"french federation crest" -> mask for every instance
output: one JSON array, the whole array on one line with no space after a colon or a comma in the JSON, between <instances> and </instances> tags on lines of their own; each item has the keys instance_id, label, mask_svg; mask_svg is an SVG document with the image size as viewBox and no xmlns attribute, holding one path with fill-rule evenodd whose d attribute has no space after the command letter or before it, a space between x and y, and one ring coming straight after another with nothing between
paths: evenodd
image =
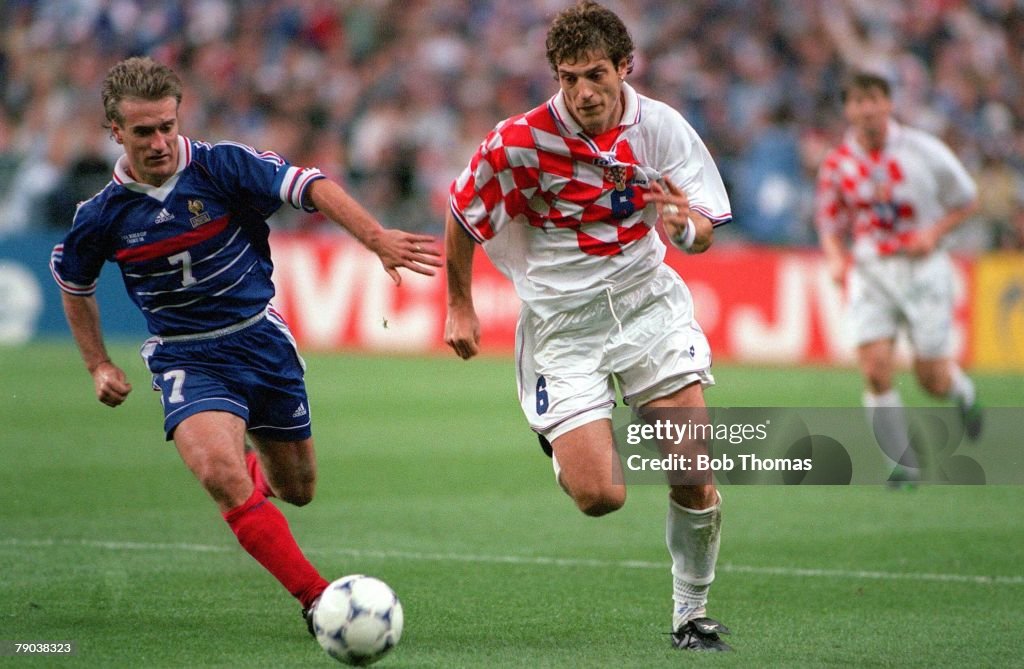
<instances>
[{"instance_id":1,"label":"french federation crest","mask_svg":"<svg viewBox=\"0 0 1024 669\"><path fill-rule=\"evenodd\" d=\"M196 228L210 221L211 219L209 213L204 211L205 207L201 200L195 199L189 199L187 206L188 210L192 215L190 221L193 227Z\"/></svg>"}]
</instances>

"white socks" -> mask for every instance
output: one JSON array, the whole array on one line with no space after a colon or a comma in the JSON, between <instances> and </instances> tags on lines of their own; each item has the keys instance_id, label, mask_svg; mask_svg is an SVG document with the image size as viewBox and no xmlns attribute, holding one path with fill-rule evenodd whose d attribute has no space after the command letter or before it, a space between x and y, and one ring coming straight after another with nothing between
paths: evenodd
<instances>
[{"instance_id":1,"label":"white socks","mask_svg":"<svg viewBox=\"0 0 1024 669\"><path fill-rule=\"evenodd\" d=\"M706 616L706 606L709 589L715 575L715 567L720 547L721 497L719 493L718 503L708 509L695 510L682 507L670 498L666 526L666 542L673 561L673 631L689 620Z\"/></svg>"},{"instance_id":2,"label":"white socks","mask_svg":"<svg viewBox=\"0 0 1024 669\"><path fill-rule=\"evenodd\" d=\"M919 475L920 471L916 453L911 447L908 428L901 397L897 390L892 389L878 395L866 390L861 400L866 410L866 416L877 442L886 456L901 467L911 476Z\"/></svg>"},{"instance_id":3,"label":"white socks","mask_svg":"<svg viewBox=\"0 0 1024 669\"><path fill-rule=\"evenodd\" d=\"M958 405L965 408L970 407L975 403L976 397L975 386L973 382L963 371L958 365L951 363L951 371L950 369L951 382L948 399L955 401Z\"/></svg>"}]
</instances>

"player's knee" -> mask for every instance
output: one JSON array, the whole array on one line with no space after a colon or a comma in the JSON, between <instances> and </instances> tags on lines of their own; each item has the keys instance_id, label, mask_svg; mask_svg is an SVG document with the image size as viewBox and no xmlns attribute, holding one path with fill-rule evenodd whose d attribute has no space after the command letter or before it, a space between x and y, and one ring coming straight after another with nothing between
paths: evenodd
<instances>
[{"instance_id":1,"label":"player's knee","mask_svg":"<svg viewBox=\"0 0 1024 669\"><path fill-rule=\"evenodd\" d=\"M621 508L625 504L626 496L625 487L620 485L609 485L588 487L573 494L573 498L580 510L587 516L597 517L609 514Z\"/></svg>"},{"instance_id":2,"label":"player's knee","mask_svg":"<svg viewBox=\"0 0 1024 669\"><path fill-rule=\"evenodd\" d=\"M194 474L202 487L222 508L234 508L244 503L252 492L252 483L246 476L235 475L224 469L216 466L198 467L194 470Z\"/></svg>"},{"instance_id":3,"label":"player's knee","mask_svg":"<svg viewBox=\"0 0 1024 669\"><path fill-rule=\"evenodd\" d=\"M289 504L300 507L307 505L314 499L315 493L315 481L311 479L308 480L304 479L300 481L294 481L276 488L275 492L281 500Z\"/></svg>"},{"instance_id":4,"label":"player's knee","mask_svg":"<svg viewBox=\"0 0 1024 669\"><path fill-rule=\"evenodd\" d=\"M297 494L287 493L279 496L281 500L293 506L300 507L307 505L313 500L313 494Z\"/></svg>"},{"instance_id":5,"label":"player's knee","mask_svg":"<svg viewBox=\"0 0 1024 669\"><path fill-rule=\"evenodd\" d=\"M918 372L918 381L924 391L934 397L944 397L949 393L951 382L949 375L930 371Z\"/></svg>"},{"instance_id":6,"label":"player's knee","mask_svg":"<svg viewBox=\"0 0 1024 669\"><path fill-rule=\"evenodd\" d=\"M866 374L865 380L869 391L874 394L879 395L883 394L889 391L892 387L891 377L887 374L870 370Z\"/></svg>"},{"instance_id":7,"label":"player's knee","mask_svg":"<svg viewBox=\"0 0 1024 669\"><path fill-rule=\"evenodd\" d=\"M867 388L871 392L875 394L882 394L888 392L892 386L892 374L890 366L887 362L880 360L869 360L862 364L862 370Z\"/></svg>"}]
</instances>

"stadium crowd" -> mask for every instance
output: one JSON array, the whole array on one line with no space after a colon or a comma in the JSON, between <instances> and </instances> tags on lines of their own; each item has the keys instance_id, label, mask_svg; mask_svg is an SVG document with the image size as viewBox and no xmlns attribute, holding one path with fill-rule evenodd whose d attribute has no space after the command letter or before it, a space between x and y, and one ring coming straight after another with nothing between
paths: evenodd
<instances>
[{"instance_id":1,"label":"stadium crowd","mask_svg":"<svg viewBox=\"0 0 1024 669\"><path fill-rule=\"evenodd\" d=\"M479 140L497 121L545 100L558 89L545 59L544 36L550 19L568 0L182 0L6 0L0 4L0 235L31 229L68 227L77 202L94 194L108 179L120 148L109 139L97 91L109 65L128 55L149 54L182 74L187 88L181 114L183 134L208 141L230 138L282 154L295 164L316 166L343 183L387 225L440 234L449 184ZM979 183L982 209L958 234L958 249L1024 248L1024 0L757 0L610 0L606 3L627 21L637 45L636 69L629 79L639 90L676 106L704 138L721 169L731 195L736 221L723 237L769 244L814 244L811 211L817 163L844 129L838 91L841 75L850 65L873 69L892 80L898 117L939 135L957 152ZM283 228L316 229L318 217L282 211L273 222Z\"/></svg>"}]
</instances>

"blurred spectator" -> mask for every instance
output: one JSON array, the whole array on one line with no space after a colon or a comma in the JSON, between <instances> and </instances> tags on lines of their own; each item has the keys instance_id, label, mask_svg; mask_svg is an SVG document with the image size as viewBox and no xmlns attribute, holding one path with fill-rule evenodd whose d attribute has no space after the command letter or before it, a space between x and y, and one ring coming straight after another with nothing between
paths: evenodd
<instances>
[{"instance_id":1,"label":"blurred spectator","mask_svg":"<svg viewBox=\"0 0 1024 669\"><path fill-rule=\"evenodd\" d=\"M800 136L790 109L784 103L770 113L762 128L752 134L752 139L742 151L736 165L734 186L731 195L735 201L734 212L738 226L748 239L754 242L774 245L811 243L810 230L801 217L808 205L807 197L813 187L805 178L800 150Z\"/></svg>"},{"instance_id":2,"label":"blurred spectator","mask_svg":"<svg viewBox=\"0 0 1024 669\"><path fill-rule=\"evenodd\" d=\"M48 193L41 205L43 212L45 225L60 230L65 230L74 216L78 204L90 198L101 190L110 181L111 168L107 160L99 154L90 152L78 155L67 167L53 190Z\"/></svg>"},{"instance_id":3,"label":"blurred spectator","mask_svg":"<svg viewBox=\"0 0 1024 669\"><path fill-rule=\"evenodd\" d=\"M990 248L1024 250L1024 176L1012 168L1007 161L988 156L977 176L979 191L979 208L978 217L988 238L986 246Z\"/></svg>"},{"instance_id":4,"label":"blurred spectator","mask_svg":"<svg viewBox=\"0 0 1024 669\"><path fill-rule=\"evenodd\" d=\"M23 157L14 144L12 122L4 110L0 107L0 237L20 231L24 226L17 220L11 206L11 199L19 168L23 161Z\"/></svg>"},{"instance_id":5,"label":"blurred spectator","mask_svg":"<svg viewBox=\"0 0 1024 669\"><path fill-rule=\"evenodd\" d=\"M183 134L210 141L231 137L331 171L387 224L440 233L448 185L461 168L452 157L466 155L496 121L549 97L557 88L544 58L544 34L552 14L573 0L348 0L180 0L4 0L0 8L0 234L46 225L67 227L72 200L95 190L104 160L108 177L117 154L103 127L98 88L107 67L124 57L145 52L177 69L189 89L181 113ZM705 139L729 187L737 219L723 239L776 244L813 244L807 201L819 146L835 143L841 131L837 82L846 65L869 66L892 79L897 116L951 142L990 195L964 248L1019 245L1024 173L1024 4L1019 0L835 0L688 0L606 0L629 24L638 48L633 82L640 91L675 104ZM319 217L282 211L272 224L289 229L312 230Z\"/></svg>"},{"instance_id":6,"label":"blurred spectator","mask_svg":"<svg viewBox=\"0 0 1024 669\"><path fill-rule=\"evenodd\" d=\"M1024 251L1024 204L1020 204L1013 214L1011 219L1000 225L997 236L997 248L1003 250Z\"/></svg>"}]
</instances>

